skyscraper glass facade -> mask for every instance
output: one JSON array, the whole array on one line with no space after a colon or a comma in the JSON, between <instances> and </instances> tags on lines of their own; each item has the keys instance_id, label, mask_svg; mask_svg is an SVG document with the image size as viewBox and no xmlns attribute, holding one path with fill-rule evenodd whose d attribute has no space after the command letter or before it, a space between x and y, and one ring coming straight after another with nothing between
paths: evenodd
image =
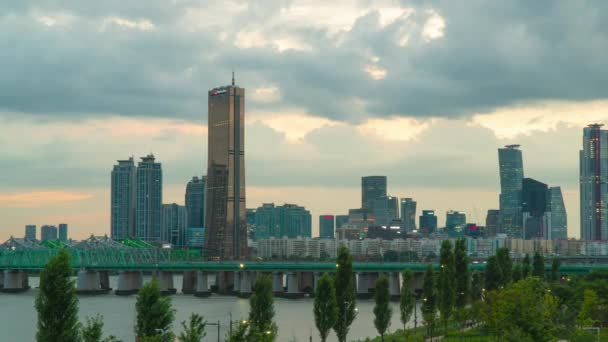
<instances>
[{"instance_id":1,"label":"skyscraper glass facade","mask_svg":"<svg viewBox=\"0 0 608 342\"><path fill-rule=\"evenodd\" d=\"M548 204L548 188L547 184L538 181L531 178L524 178L522 182L522 220L524 231L524 239L547 239L549 234L550 220L551 217L548 211L550 208Z\"/></svg>"},{"instance_id":2,"label":"skyscraper glass facade","mask_svg":"<svg viewBox=\"0 0 608 342\"><path fill-rule=\"evenodd\" d=\"M387 196L387 176L368 176L366 177L362 177L362 181L361 185L362 189L362 201L361 208L366 209L373 213L374 209L375 200L379 198Z\"/></svg>"},{"instance_id":3,"label":"skyscraper glass facade","mask_svg":"<svg viewBox=\"0 0 608 342\"><path fill-rule=\"evenodd\" d=\"M127 160L119 160L117 165L114 165L111 175L111 238L118 240L135 236L136 206L136 173L137 169L132 157Z\"/></svg>"},{"instance_id":4,"label":"skyscraper glass facade","mask_svg":"<svg viewBox=\"0 0 608 342\"><path fill-rule=\"evenodd\" d=\"M321 215L319 218L319 237L322 238L334 239L335 225L335 219L333 215Z\"/></svg>"},{"instance_id":5,"label":"skyscraper glass facade","mask_svg":"<svg viewBox=\"0 0 608 342\"><path fill-rule=\"evenodd\" d=\"M282 238L311 237L312 224L310 212L303 207L293 204L285 204L281 206L275 206L274 203L268 203L256 209L256 217L255 221L256 231L255 235L257 239L266 239L271 237Z\"/></svg>"},{"instance_id":6,"label":"skyscraper glass facade","mask_svg":"<svg viewBox=\"0 0 608 342\"><path fill-rule=\"evenodd\" d=\"M549 190L549 199L550 205L551 218L550 239L563 239L567 238L567 213L565 207L561 189L560 187L550 187Z\"/></svg>"},{"instance_id":7,"label":"skyscraper glass facade","mask_svg":"<svg viewBox=\"0 0 608 342\"><path fill-rule=\"evenodd\" d=\"M501 191L499 199L500 211L500 232L507 234L509 237L518 238L523 238L521 202L521 195L523 176L523 166L522 153L519 149L519 145L509 145L498 150L500 178Z\"/></svg>"},{"instance_id":8,"label":"skyscraper glass facade","mask_svg":"<svg viewBox=\"0 0 608 342\"><path fill-rule=\"evenodd\" d=\"M445 226L448 231L453 231L457 229L457 228L462 229L463 229L466 223L466 213L463 212L450 210L450 211L446 212L446 224Z\"/></svg>"},{"instance_id":9,"label":"skyscraper glass facade","mask_svg":"<svg viewBox=\"0 0 608 342\"><path fill-rule=\"evenodd\" d=\"M375 199L373 208L374 212L375 225L380 226L385 226L390 225L392 221L399 218L399 213L398 208L399 206L397 197L389 196L386 196Z\"/></svg>"},{"instance_id":10,"label":"skyscraper glass facade","mask_svg":"<svg viewBox=\"0 0 608 342\"><path fill-rule=\"evenodd\" d=\"M67 242L68 240L68 225L64 223L62 223L58 225L58 239L63 242Z\"/></svg>"},{"instance_id":11,"label":"skyscraper glass facade","mask_svg":"<svg viewBox=\"0 0 608 342\"><path fill-rule=\"evenodd\" d=\"M186 231L187 211L185 206L182 206L175 203L170 204L163 204L161 214L161 241L164 243L168 243L174 246L181 247L186 245Z\"/></svg>"},{"instance_id":12,"label":"skyscraper glass facade","mask_svg":"<svg viewBox=\"0 0 608 342\"><path fill-rule=\"evenodd\" d=\"M206 177L202 176L201 178L197 177L193 177L191 181L189 181L186 187L185 198L185 204L187 212L187 226L195 228L203 228L205 223L205 191Z\"/></svg>"},{"instance_id":13,"label":"skyscraper glass facade","mask_svg":"<svg viewBox=\"0 0 608 342\"><path fill-rule=\"evenodd\" d=\"M150 155L141 158L137 168L137 191L136 214L136 237L150 243L157 243L161 242L161 218L162 196L162 173L161 164L156 162L154 156Z\"/></svg>"},{"instance_id":14,"label":"skyscraper glass facade","mask_svg":"<svg viewBox=\"0 0 608 342\"><path fill-rule=\"evenodd\" d=\"M583 129L583 148L579 151L580 170L580 219L581 239L586 240L608 240L608 132L608 131L601 129L602 125L594 124Z\"/></svg>"},{"instance_id":15,"label":"skyscraper glass facade","mask_svg":"<svg viewBox=\"0 0 608 342\"><path fill-rule=\"evenodd\" d=\"M417 202L410 198L405 198L401 200L401 217L403 225L403 229L407 232L412 232L410 231L416 230L416 210Z\"/></svg>"},{"instance_id":16,"label":"skyscraper glass facade","mask_svg":"<svg viewBox=\"0 0 608 342\"><path fill-rule=\"evenodd\" d=\"M32 241L36 240L36 225L26 225L25 228L25 239L28 240Z\"/></svg>"},{"instance_id":17,"label":"skyscraper glass facade","mask_svg":"<svg viewBox=\"0 0 608 342\"><path fill-rule=\"evenodd\" d=\"M424 234L430 234L436 232L437 228L437 217L434 210L424 210L423 209L422 214L419 218L419 222L420 232Z\"/></svg>"}]
</instances>

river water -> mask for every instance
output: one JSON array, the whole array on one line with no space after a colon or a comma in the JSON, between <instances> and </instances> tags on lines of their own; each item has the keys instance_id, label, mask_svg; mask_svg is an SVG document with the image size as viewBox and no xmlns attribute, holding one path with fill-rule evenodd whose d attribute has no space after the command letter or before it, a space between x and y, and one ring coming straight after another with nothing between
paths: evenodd
<instances>
[{"instance_id":1,"label":"river water","mask_svg":"<svg viewBox=\"0 0 608 342\"><path fill-rule=\"evenodd\" d=\"M234 320L246 319L249 311L249 300L230 296L213 295L207 298L198 298L191 295L185 295L179 293L171 297L173 306L177 311L173 330L177 333L181 331L180 322L186 320L192 312L202 314L208 322L220 322L220 340L224 341L229 328L230 314ZM34 305L39 277L30 277L31 290L20 294L0 294L0 323L1 341L14 342L34 341L37 320ZM88 316L94 316L98 313L104 316L104 334L114 335L125 341L134 341L133 327L135 319L135 296L124 297L108 294L96 296L79 296L79 303L81 322ZM294 300L275 298L275 320L279 329L278 341L309 341L312 335L312 341L320 341L314 324L313 307L313 299L309 298ZM373 300L357 300L358 315L351 327L348 340L363 340L367 337L373 337L378 335L373 323ZM392 331L401 327L398 303L393 303L393 318L390 330ZM208 326L205 341L217 341L217 326ZM175 276L175 287L181 290L181 277ZM110 277L111 287L116 288L117 277ZM327 341L338 341L333 330Z\"/></svg>"}]
</instances>

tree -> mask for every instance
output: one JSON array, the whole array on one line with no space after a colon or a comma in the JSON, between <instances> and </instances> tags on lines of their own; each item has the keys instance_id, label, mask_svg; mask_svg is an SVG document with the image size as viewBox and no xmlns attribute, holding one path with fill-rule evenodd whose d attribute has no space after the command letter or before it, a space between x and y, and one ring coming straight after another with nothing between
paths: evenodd
<instances>
[{"instance_id":1,"label":"tree","mask_svg":"<svg viewBox=\"0 0 608 342\"><path fill-rule=\"evenodd\" d=\"M560 271L561 261L558 257L554 257L552 261L551 277L551 281L558 281L560 277Z\"/></svg>"},{"instance_id":2,"label":"tree","mask_svg":"<svg viewBox=\"0 0 608 342\"><path fill-rule=\"evenodd\" d=\"M86 324L82 327L81 332L81 338L82 342L100 342L102 338L103 332L103 327L104 325L102 317L98 314L95 318L87 317L86 320Z\"/></svg>"},{"instance_id":3,"label":"tree","mask_svg":"<svg viewBox=\"0 0 608 342\"><path fill-rule=\"evenodd\" d=\"M187 325L186 321L182 321L181 324L184 330L179 336L178 338L180 342L200 342L206 335L205 328L206 330L206 322L202 316L192 312Z\"/></svg>"},{"instance_id":4,"label":"tree","mask_svg":"<svg viewBox=\"0 0 608 342\"><path fill-rule=\"evenodd\" d=\"M38 318L36 340L40 342L67 342L78 341L79 337L78 306L78 300L74 283L70 278L72 274L71 261L70 256L66 250L62 249L57 256L51 258L40 274L40 289L35 301L35 306L38 314Z\"/></svg>"},{"instance_id":5,"label":"tree","mask_svg":"<svg viewBox=\"0 0 608 342\"><path fill-rule=\"evenodd\" d=\"M171 330L175 314L175 310L173 309L170 297L165 297L161 296L158 280L154 279L145 284L139 292L136 301L136 317L135 332L137 340L156 339L162 342L174 341L174 335Z\"/></svg>"},{"instance_id":6,"label":"tree","mask_svg":"<svg viewBox=\"0 0 608 342\"><path fill-rule=\"evenodd\" d=\"M395 262L399 261L399 254L397 251L391 250L387 250L383 255L383 260L386 262Z\"/></svg>"},{"instance_id":7,"label":"tree","mask_svg":"<svg viewBox=\"0 0 608 342\"><path fill-rule=\"evenodd\" d=\"M470 290L469 259L467 255L465 240L459 238L456 242L454 252L455 288L455 307L462 308L466 306L469 300Z\"/></svg>"},{"instance_id":8,"label":"tree","mask_svg":"<svg viewBox=\"0 0 608 342\"><path fill-rule=\"evenodd\" d=\"M355 280L352 265L352 258L347 247L341 246L338 252L337 263L337 269L335 281L336 297L338 308L338 318L334 327L336 333L340 342L346 342L346 338L350 327L356 316Z\"/></svg>"},{"instance_id":9,"label":"tree","mask_svg":"<svg viewBox=\"0 0 608 342\"><path fill-rule=\"evenodd\" d=\"M335 325L338 318L338 308L336 300L336 295L333 278L330 274L326 273L319 278L315 292L314 305L313 309L315 320L315 324L319 332L320 337L322 342L326 341L328 335L332 327Z\"/></svg>"},{"instance_id":10,"label":"tree","mask_svg":"<svg viewBox=\"0 0 608 342\"><path fill-rule=\"evenodd\" d=\"M442 243L440 253L440 263L438 279L438 296L440 316L444 324L444 333L447 333L447 322L452 314L454 304L455 296L454 278L455 274L454 265L454 255L452 251L452 243L448 240L444 240Z\"/></svg>"},{"instance_id":11,"label":"tree","mask_svg":"<svg viewBox=\"0 0 608 342\"><path fill-rule=\"evenodd\" d=\"M414 275L410 269L406 269L402 274L402 281L400 295L400 319L403 325L404 334L406 334L406 324L408 323L415 308L415 298L411 290L410 290ZM406 336L405 336L407 341L407 334Z\"/></svg>"},{"instance_id":12,"label":"tree","mask_svg":"<svg viewBox=\"0 0 608 342\"><path fill-rule=\"evenodd\" d=\"M522 267L522 278L526 278L530 276L531 274L531 263L529 254L526 254L523 260Z\"/></svg>"},{"instance_id":13,"label":"tree","mask_svg":"<svg viewBox=\"0 0 608 342\"><path fill-rule=\"evenodd\" d=\"M427 334L432 337L433 331L433 327L436 319L437 311L437 296L435 282L435 278L434 271L431 265L428 265L426 271L424 275L423 286L423 301L421 309L424 321L427 326Z\"/></svg>"},{"instance_id":14,"label":"tree","mask_svg":"<svg viewBox=\"0 0 608 342\"><path fill-rule=\"evenodd\" d=\"M598 322L598 316L600 303L597 294L594 290L590 289L585 289L583 297L583 301L576 320L577 325L582 328L592 326Z\"/></svg>"},{"instance_id":15,"label":"tree","mask_svg":"<svg viewBox=\"0 0 608 342\"><path fill-rule=\"evenodd\" d=\"M502 271L498 262L497 256L492 256L488 258L486 267L485 272L485 287L488 291L497 290L501 286L502 282Z\"/></svg>"},{"instance_id":16,"label":"tree","mask_svg":"<svg viewBox=\"0 0 608 342\"><path fill-rule=\"evenodd\" d=\"M535 252L533 259L533 271L532 275L536 277L538 277L544 280L545 276L545 270L544 259L543 255L538 252Z\"/></svg>"},{"instance_id":17,"label":"tree","mask_svg":"<svg viewBox=\"0 0 608 342\"><path fill-rule=\"evenodd\" d=\"M479 272L473 272L471 279L472 277L471 285L472 283L471 292L471 299L474 301L478 301L482 299L483 293L485 289L485 285L484 278L483 274Z\"/></svg>"},{"instance_id":18,"label":"tree","mask_svg":"<svg viewBox=\"0 0 608 342\"><path fill-rule=\"evenodd\" d=\"M274 320L275 311L274 310L274 304L272 288L272 278L266 274L257 278L253 286L253 291L250 300L249 329L248 340L253 341L274 341L277 335L278 329Z\"/></svg>"},{"instance_id":19,"label":"tree","mask_svg":"<svg viewBox=\"0 0 608 342\"><path fill-rule=\"evenodd\" d=\"M384 335L390 325L393 311L389 303L390 299L388 277L382 275L377 280L375 284L375 290L374 295L375 305L373 310L375 318L374 319L374 325L381 337L381 341L384 341Z\"/></svg>"},{"instance_id":20,"label":"tree","mask_svg":"<svg viewBox=\"0 0 608 342\"><path fill-rule=\"evenodd\" d=\"M513 268L512 276L513 278L513 282L516 282L522 279L523 278L522 271L522 265L518 263Z\"/></svg>"},{"instance_id":21,"label":"tree","mask_svg":"<svg viewBox=\"0 0 608 342\"><path fill-rule=\"evenodd\" d=\"M509 284L512 280L512 274L513 264L509 252L509 248L503 247L498 249L496 255L499 266L501 270L501 275L500 286L505 286Z\"/></svg>"}]
</instances>

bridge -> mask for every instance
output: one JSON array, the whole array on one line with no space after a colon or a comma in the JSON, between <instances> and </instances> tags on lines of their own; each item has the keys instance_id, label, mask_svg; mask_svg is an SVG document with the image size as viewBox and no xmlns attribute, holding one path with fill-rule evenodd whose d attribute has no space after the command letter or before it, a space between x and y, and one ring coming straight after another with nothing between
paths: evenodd
<instances>
[{"instance_id":1,"label":"bridge","mask_svg":"<svg viewBox=\"0 0 608 342\"><path fill-rule=\"evenodd\" d=\"M136 293L143 286L143 273L151 274L160 281L162 292L169 294L178 292L173 286L175 277L182 277L182 292L202 297L210 295L212 291L225 294L248 296L256 276L260 274L272 274L274 295L296 298L312 292L320 275L329 272L335 272L337 265L332 262L303 262L229 261L219 262L205 261L199 250L180 250L156 248L142 241L134 240L115 241L106 237L93 237L73 245L69 245L55 241L39 243L20 239L11 238L0 246L0 292L16 292L29 290L28 273L39 272L47 263L50 257L58 254L60 249L65 249L71 256L72 266L77 273L77 287L80 294L97 294L110 292L110 274L118 274L116 294L125 295ZM399 294L400 272L406 269L413 270L415 277L412 288L417 289L422 286L422 276L427 267L426 263L368 262L355 262L352 267L357 276L357 291L360 298L370 297L376 280L380 274L388 274L391 295L396 298ZM561 274L568 275L586 274L595 270L608 270L608 264L565 264L560 269ZM482 272L485 268L485 263L471 263L470 270ZM546 265L547 272L551 270L551 265Z\"/></svg>"}]
</instances>

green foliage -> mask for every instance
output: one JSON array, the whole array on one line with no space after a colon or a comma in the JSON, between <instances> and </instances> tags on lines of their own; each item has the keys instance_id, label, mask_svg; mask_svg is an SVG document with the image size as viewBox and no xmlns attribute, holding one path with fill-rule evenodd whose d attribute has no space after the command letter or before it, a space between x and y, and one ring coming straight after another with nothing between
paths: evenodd
<instances>
[{"instance_id":1,"label":"green foliage","mask_svg":"<svg viewBox=\"0 0 608 342\"><path fill-rule=\"evenodd\" d=\"M583 301L576 320L577 325L581 327L589 327L594 325L598 322L599 314L599 310L600 304L596 291L589 289L585 289L584 294Z\"/></svg>"},{"instance_id":2,"label":"green foliage","mask_svg":"<svg viewBox=\"0 0 608 342\"><path fill-rule=\"evenodd\" d=\"M423 298L421 311L422 311L423 318L427 326L429 335L432 335L433 326L437 318L437 295L435 283L435 276L434 271L431 265L428 265L426 271L424 275L423 288Z\"/></svg>"},{"instance_id":3,"label":"green foliage","mask_svg":"<svg viewBox=\"0 0 608 342\"><path fill-rule=\"evenodd\" d=\"M459 308L465 307L469 303L470 289L469 259L468 257L466 249L466 243L464 239L458 239L456 242L454 251L455 293L455 306Z\"/></svg>"},{"instance_id":4,"label":"green foliage","mask_svg":"<svg viewBox=\"0 0 608 342\"><path fill-rule=\"evenodd\" d=\"M86 324L82 327L81 332L81 336L82 342L101 342L103 333L103 327L104 325L102 316L98 314L95 318L86 317Z\"/></svg>"},{"instance_id":5,"label":"green foliage","mask_svg":"<svg viewBox=\"0 0 608 342\"><path fill-rule=\"evenodd\" d=\"M375 305L373 310L374 314L374 325L381 336L382 342L385 333L390 325L393 311L389 303L390 299L388 277L382 275L377 280L375 284L375 290L374 295Z\"/></svg>"},{"instance_id":6,"label":"green foliage","mask_svg":"<svg viewBox=\"0 0 608 342\"><path fill-rule=\"evenodd\" d=\"M181 324L184 330L179 336L178 338L180 342L200 342L206 335L205 328L206 330L206 322L202 316L192 312L187 325L186 321L182 321Z\"/></svg>"},{"instance_id":7,"label":"green foliage","mask_svg":"<svg viewBox=\"0 0 608 342\"><path fill-rule=\"evenodd\" d=\"M145 284L139 292L136 301L136 316L135 333L138 340L147 339L151 338L163 342L169 342L174 340L174 335L171 331L172 325L174 319L175 311L172 306L170 297L165 297L161 296L158 280L154 279Z\"/></svg>"},{"instance_id":8,"label":"green foliage","mask_svg":"<svg viewBox=\"0 0 608 342\"><path fill-rule=\"evenodd\" d=\"M239 325L233 330L232 334L228 336L227 342L246 342L247 340L248 325L244 323L239 323Z\"/></svg>"},{"instance_id":9,"label":"green foliage","mask_svg":"<svg viewBox=\"0 0 608 342\"><path fill-rule=\"evenodd\" d=\"M452 251L452 243L448 240L444 240L442 243L440 253L440 264L438 278L438 300L441 320L443 321L445 329L447 329L447 321L451 317L454 305L455 297L454 275L455 277L454 255Z\"/></svg>"},{"instance_id":10,"label":"green foliage","mask_svg":"<svg viewBox=\"0 0 608 342\"><path fill-rule=\"evenodd\" d=\"M65 249L62 249L57 256L50 258L48 263L42 271L40 275L40 289L35 301L35 307L38 314L38 318L36 340L40 342L67 342L78 341L79 337L78 308L78 300L74 283L70 278L72 274L71 261L70 256Z\"/></svg>"},{"instance_id":11,"label":"green foliage","mask_svg":"<svg viewBox=\"0 0 608 342\"><path fill-rule=\"evenodd\" d=\"M522 279L523 277L522 266L521 264L518 264L514 265L512 273L513 281L514 282L516 282Z\"/></svg>"},{"instance_id":12,"label":"green foliage","mask_svg":"<svg viewBox=\"0 0 608 342\"><path fill-rule=\"evenodd\" d=\"M500 286L505 286L509 284L512 280L512 274L513 264L509 253L509 249L505 247L497 249L496 255L498 264L500 268L501 272Z\"/></svg>"},{"instance_id":13,"label":"green foliage","mask_svg":"<svg viewBox=\"0 0 608 342\"><path fill-rule=\"evenodd\" d=\"M545 270L544 259L543 255L538 252L535 252L533 259L533 268L532 275L539 278L544 279L545 277Z\"/></svg>"},{"instance_id":14,"label":"green foliage","mask_svg":"<svg viewBox=\"0 0 608 342\"><path fill-rule=\"evenodd\" d=\"M532 271L531 270L531 265L530 256L527 254L526 254L523 260L522 265L522 278L526 278L530 276Z\"/></svg>"},{"instance_id":15,"label":"green foliage","mask_svg":"<svg viewBox=\"0 0 608 342\"><path fill-rule=\"evenodd\" d=\"M274 318L275 313L274 308L274 303L272 289L272 279L269 275L258 276L253 286L253 291L250 300L249 329L248 340L263 341L274 341L277 335L278 330Z\"/></svg>"},{"instance_id":16,"label":"green foliage","mask_svg":"<svg viewBox=\"0 0 608 342\"><path fill-rule=\"evenodd\" d=\"M391 250L387 250L383 255L383 260L386 262L395 262L399 261L399 254L397 251Z\"/></svg>"},{"instance_id":17,"label":"green foliage","mask_svg":"<svg viewBox=\"0 0 608 342\"><path fill-rule=\"evenodd\" d=\"M350 327L356 316L356 309L355 280L352 265L352 258L347 247L341 246L338 252L337 263L337 269L335 281L336 297L338 308L338 318L334 327L334 330L340 342L345 342Z\"/></svg>"},{"instance_id":18,"label":"green foliage","mask_svg":"<svg viewBox=\"0 0 608 342\"><path fill-rule=\"evenodd\" d=\"M554 257L552 261L551 277L551 281L558 281L560 277L560 271L561 261L558 257Z\"/></svg>"},{"instance_id":19,"label":"green foliage","mask_svg":"<svg viewBox=\"0 0 608 342\"><path fill-rule=\"evenodd\" d=\"M471 287L471 300L473 301L477 301L482 299L483 291L485 287L484 274L483 274L479 272L475 272L472 274Z\"/></svg>"},{"instance_id":20,"label":"green foliage","mask_svg":"<svg viewBox=\"0 0 608 342\"><path fill-rule=\"evenodd\" d=\"M485 286L486 290L490 291L498 289L502 284L502 271L500 266L498 260L497 256L492 256L488 258L485 271Z\"/></svg>"},{"instance_id":21,"label":"green foliage","mask_svg":"<svg viewBox=\"0 0 608 342\"><path fill-rule=\"evenodd\" d=\"M410 289L412 281L414 276L412 271L409 269L402 272L402 281L400 295L400 319L403 326L404 332L407 323L408 323L415 308L415 299L414 295Z\"/></svg>"},{"instance_id":22,"label":"green foliage","mask_svg":"<svg viewBox=\"0 0 608 342\"><path fill-rule=\"evenodd\" d=\"M331 329L335 324L338 317L338 309L336 300L336 296L333 277L330 274L326 273L322 275L318 281L315 293L313 312L314 312L315 324L319 332L320 337L322 342L326 341L328 335Z\"/></svg>"}]
</instances>

